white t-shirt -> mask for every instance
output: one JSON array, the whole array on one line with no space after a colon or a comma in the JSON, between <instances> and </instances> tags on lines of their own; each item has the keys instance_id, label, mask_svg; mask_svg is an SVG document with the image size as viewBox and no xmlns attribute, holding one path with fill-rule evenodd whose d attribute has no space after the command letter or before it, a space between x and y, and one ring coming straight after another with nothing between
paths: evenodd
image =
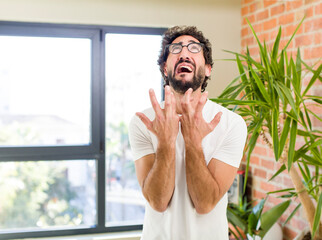
<instances>
[{"instance_id":1,"label":"white t-shirt","mask_svg":"<svg viewBox=\"0 0 322 240\"><path fill-rule=\"evenodd\" d=\"M170 203L166 211L161 213L156 211L147 203L142 236L141 240L228 240L228 226L226 213L227 203L227 192L217 204L213 210L207 214L198 214L194 208L188 193L185 170L185 147L183 137L180 129L176 143L176 154L175 189ZM247 128L245 122L241 116L209 100L208 100L203 109L203 117L209 123L220 110L223 113L219 123L214 130L203 139L202 144L206 163L208 164L213 157L238 169L241 160L247 134ZM130 142L133 154L134 160L140 159L142 157L156 152L158 143L156 136L146 128L142 121L135 115L130 123L129 130ZM150 108L142 112L152 121L155 117L154 109Z\"/></svg>"}]
</instances>

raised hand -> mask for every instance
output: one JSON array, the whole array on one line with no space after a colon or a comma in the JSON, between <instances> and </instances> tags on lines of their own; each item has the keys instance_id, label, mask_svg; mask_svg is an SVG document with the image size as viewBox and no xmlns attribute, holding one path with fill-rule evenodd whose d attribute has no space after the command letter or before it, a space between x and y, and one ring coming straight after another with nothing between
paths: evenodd
<instances>
[{"instance_id":1,"label":"raised hand","mask_svg":"<svg viewBox=\"0 0 322 240\"><path fill-rule=\"evenodd\" d=\"M196 107L192 106L191 97L192 89L187 90L181 102L181 106L183 111L181 118L180 118L182 133L186 143L192 141L195 143L201 143L202 139L211 132L215 129L219 122L222 114L222 112L217 113L214 117L209 123L205 121L203 117L202 112L207 100L208 92L203 93L197 103Z\"/></svg>"},{"instance_id":2,"label":"raised hand","mask_svg":"<svg viewBox=\"0 0 322 240\"><path fill-rule=\"evenodd\" d=\"M154 91L150 89L149 93L152 106L155 112L155 118L152 122L144 113L136 113L136 114L150 131L157 136L159 142L168 143L174 143L177 137L179 129L179 117L176 111L176 101L174 96L171 91L169 86L165 86L165 102L164 109L161 108L156 98Z\"/></svg>"}]
</instances>

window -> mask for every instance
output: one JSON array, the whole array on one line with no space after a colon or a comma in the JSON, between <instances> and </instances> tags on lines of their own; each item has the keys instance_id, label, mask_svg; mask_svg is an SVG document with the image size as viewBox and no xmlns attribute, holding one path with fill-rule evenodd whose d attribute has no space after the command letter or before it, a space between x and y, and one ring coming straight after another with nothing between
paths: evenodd
<instances>
[{"instance_id":1,"label":"window","mask_svg":"<svg viewBox=\"0 0 322 240\"><path fill-rule=\"evenodd\" d=\"M142 224L144 215L145 201L140 189L135 173L134 165L127 136L129 121L136 111L141 111L151 106L148 95L149 88L153 88L159 95L159 101L161 98L161 76L156 61L158 57L158 51L144 51L144 49L160 49L161 36L152 35L118 34L105 34L106 44L106 96L105 113L106 125L105 129L106 145L106 175L107 179L106 196L106 226L112 226L134 224Z\"/></svg>"},{"instance_id":2,"label":"window","mask_svg":"<svg viewBox=\"0 0 322 240\"><path fill-rule=\"evenodd\" d=\"M1 232L13 231L33 231L37 229L45 229L60 228L68 226L79 227L89 227L96 224L96 182L95 178L96 166L95 160L62 160L58 161L20 161L0 162L0 169L1 211L0 220Z\"/></svg>"},{"instance_id":3,"label":"window","mask_svg":"<svg viewBox=\"0 0 322 240\"><path fill-rule=\"evenodd\" d=\"M90 96L91 74L91 40L83 38L34 37L12 36L0 36L0 87L0 122L1 130L0 146L46 146L69 145L88 145L90 141Z\"/></svg>"},{"instance_id":4,"label":"window","mask_svg":"<svg viewBox=\"0 0 322 240\"><path fill-rule=\"evenodd\" d=\"M0 22L0 193L0 238L11 239L67 235L141 229L143 221L145 202L136 179L134 167L128 140L128 123L136 111L140 111L150 106L148 88L154 88L160 101L162 97L162 84L157 62L163 29L118 27Z\"/></svg>"}]
</instances>

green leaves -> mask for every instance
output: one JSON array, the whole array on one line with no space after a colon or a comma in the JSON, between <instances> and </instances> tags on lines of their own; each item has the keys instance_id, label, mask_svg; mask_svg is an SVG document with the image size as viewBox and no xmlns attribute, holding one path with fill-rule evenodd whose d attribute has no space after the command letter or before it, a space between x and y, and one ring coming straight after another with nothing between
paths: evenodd
<instances>
[{"instance_id":1,"label":"green leaves","mask_svg":"<svg viewBox=\"0 0 322 240\"><path fill-rule=\"evenodd\" d=\"M294 153L295 148L295 144L297 135L297 122L296 120L292 120L290 136L290 141L288 155L288 160L287 167L289 171L291 167L292 166Z\"/></svg>"},{"instance_id":2,"label":"green leaves","mask_svg":"<svg viewBox=\"0 0 322 240\"><path fill-rule=\"evenodd\" d=\"M288 42L285 46L284 49L288 49L287 48L291 42L295 35L298 30L303 22L305 18L304 16L301 21L298 25L291 37Z\"/></svg>"},{"instance_id":3,"label":"green leaves","mask_svg":"<svg viewBox=\"0 0 322 240\"><path fill-rule=\"evenodd\" d=\"M229 223L233 226L229 227L234 229L234 232L231 228L230 231L235 235L236 239L244 239L244 235L248 234L251 236L257 236L264 237L268 231L280 217L288 207L291 201L289 200L281 203L263 213L263 209L267 198L260 200L258 204L254 206L251 206L251 203L244 202L241 206L235 204L229 203L227 210L227 216Z\"/></svg>"},{"instance_id":4,"label":"green leaves","mask_svg":"<svg viewBox=\"0 0 322 240\"><path fill-rule=\"evenodd\" d=\"M266 89L265 90L265 86L262 81L258 76L253 69L254 68L250 68L250 70L255 81L257 85L257 86L266 102L267 103L271 102L270 101L270 98Z\"/></svg>"},{"instance_id":5,"label":"green leaves","mask_svg":"<svg viewBox=\"0 0 322 240\"><path fill-rule=\"evenodd\" d=\"M276 59L278 55L278 50L281 36L282 30L281 32L281 28L280 26L278 34L274 43L274 46L272 52L272 59Z\"/></svg>"},{"instance_id":6,"label":"green leaves","mask_svg":"<svg viewBox=\"0 0 322 240\"><path fill-rule=\"evenodd\" d=\"M287 55L287 49L303 21L304 17L284 48L280 50L280 42L283 31L280 27L271 50L265 43L261 43L252 26L248 23L258 45L260 60L250 55L248 48L245 54L231 52L235 56L236 65L239 71L239 75L223 92L218 98L213 100L239 113L246 121L249 135L245 151L246 157L246 171L245 176L247 181L250 159L258 139L263 133L267 136L265 140L272 149L276 161L283 159L284 163L278 171L273 175L272 180L285 170L290 170L294 164L298 165L302 180L308 193L318 202L318 208L322 209L321 196L322 192L321 185L322 177L318 177L322 162L322 132L314 128L321 124L322 120L317 111L313 111L311 106L322 108L322 97L310 93L312 88L318 81L322 83L321 71L322 65L310 66L303 61L299 48L294 59ZM293 190L282 196L286 199L296 197L298 190ZM254 214L249 220L251 224L257 219ZM316 218L320 218L321 211L316 211ZM305 76L307 85L302 84ZM287 204L279 206L283 209ZM315 225L320 222L316 219ZM315 173L309 173L314 169Z\"/></svg>"},{"instance_id":7,"label":"green leaves","mask_svg":"<svg viewBox=\"0 0 322 240\"><path fill-rule=\"evenodd\" d=\"M279 159L280 158L285 146L286 141L289 133L291 118L289 117L287 117L284 123L284 127L280 137L280 145L277 159ZM276 159L276 156L275 157Z\"/></svg>"},{"instance_id":8,"label":"green leaves","mask_svg":"<svg viewBox=\"0 0 322 240\"><path fill-rule=\"evenodd\" d=\"M262 199L257 205L253 207L252 211L248 217L248 229L247 233L252 236L257 235L259 232L259 222L266 199Z\"/></svg>"},{"instance_id":9,"label":"green leaves","mask_svg":"<svg viewBox=\"0 0 322 240\"><path fill-rule=\"evenodd\" d=\"M322 206L322 195L320 195L319 198L318 205L317 203L317 208L316 208L317 210L314 217L313 228L312 233L313 231L312 237L314 237L318 228L318 227L320 223L321 212Z\"/></svg>"},{"instance_id":10,"label":"green leaves","mask_svg":"<svg viewBox=\"0 0 322 240\"><path fill-rule=\"evenodd\" d=\"M247 225L246 221L242 218L238 212L237 213L232 209L231 208L227 208L227 217L231 223L232 223L236 226L237 226L241 229L245 229L246 224Z\"/></svg>"},{"instance_id":11,"label":"green leaves","mask_svg":"<svg viewBox=\"0 0 322 240\"><path fill-rule=\"evenodd\" d=\"M279 113L277 108L275 108L273 109L272 122L272 135L273 143L274 153L276 161L278 161L279 155L279 138L278 127L278 123Z\"/></svg>"},{"instance_id":12,"label":"green leaves","mask_svg":"<svg viewBox=\"0 0 322 240\"><path fill-rule=\"evenodd\" d=\"M309 70L314 74L306 88L302 94L302 97L306 95L305 94L309 91L312 86L316 81L318 78L321 82L321 78L320 74L321 76L322 65L319 66L317 70L314 70L312 69L302 61L302 63L307 67L305 68Z\"/></svg>"},{"instance_id":13,"label":"green leaves","mask_svg":"<svg viewBox=\"0 0 322 240\"><path fill-rule=\"evenodd\" d=\"M289 200L284 202L283 202L275 206L262 214L261 219L261 230L259 234L259 236L263 238L267 232L282 215L286 209L287 209L291 202L291 200Z\"/></svg>"}]
</instances>

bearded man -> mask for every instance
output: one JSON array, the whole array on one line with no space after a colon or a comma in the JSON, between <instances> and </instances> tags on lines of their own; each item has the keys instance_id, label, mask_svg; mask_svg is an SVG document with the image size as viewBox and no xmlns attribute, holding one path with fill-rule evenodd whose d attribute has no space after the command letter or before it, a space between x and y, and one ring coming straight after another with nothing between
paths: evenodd
<instances>
[{"instance_id":1,"label":"bearded man","mask_svg":"<svg viewBox=\"0 0 322 240\"><path fill-rule=\"evenodd\" d=\"M130 124L130 142L134 158L137 177L147 202L142 235L142 240L214 240L228 240L228 226L226 213L227 203L227 192L234 179L241 160L247 134L247 128L245 122L240 116L221 106L207 99L208 94L205 90L213 67L211 44L196 27L181 27L177 26L167 30L164 34L158 63L165 82L165 100L159 104L153 90L149 91L152 107L135 115Z\"/></svg>"}]
</instances>

